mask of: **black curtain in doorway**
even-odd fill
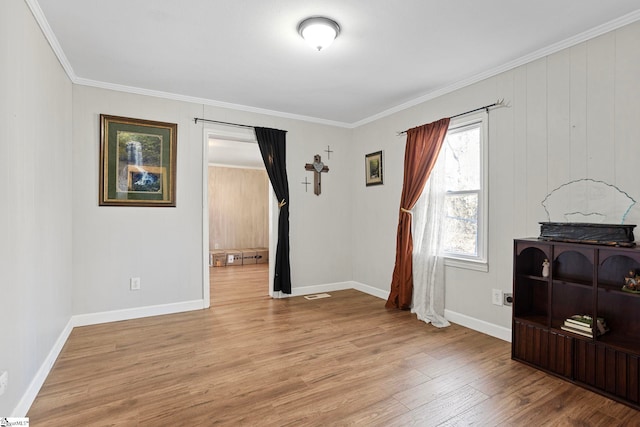
[[[279,203],[278,235],[277,248],[275,262],[274,291],[281,291],[286,294],[291,294],[290,262],[289,257],[290,250],[289,245],[289,192],[286,168],[286,131],[274,129],[255,127],[255,133],[264,163],[271,183]]]

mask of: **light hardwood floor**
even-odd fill
[[[301,297],[273,301],[266,296],[267,266],[212,268],[212,308],[207,310],[75,328],[28,414],[32,426],[208,426],[217,425],[242,426],[403,426],[408,425],[431,426],[532,426],[555,425],[586,426],[640,425],[639,412],[510,359],[510,344],[457,325],[441,330],[419,321],[408,312],[385,310],[383,300],[352,290],[331,293],[331,298],[309,301]]]

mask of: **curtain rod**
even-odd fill
[[[235,123],[221,121],[213,120],[202,118],[194,118],[194,123],[198,124],[198,121],[221,124],[239,127],[245,128],[249,128],[254,129],[255,127],[253,126]]]
[[[461,113],[451,116],[450,119],[456,118],[462,116],[475,112],[482,110],[487,110],[492,107],[500,107],[505,106],[504,101],[504,99],[500,99],[502,100],[497,100],[495,103],[474,109]],[[406,131],[398,132],[397,135],[399,136],[407,133],[408,130],[404,130]]]

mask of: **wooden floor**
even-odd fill
[[[441,330],[419,321],[408,312],[385,310],[383,300],[352,290],[331,293],[331,298],[310,301],[301,297],[279,300],[267,298],[267,266],[212,268],[212,309],[74,329],[57,361],[28,414],[32,426],[329,426],[355,425],[372,426],[498,426],[544,426],[548,425],[589,426],[640,425],[639,412],[529,367],[510,360],[510,344],[456,325]]]

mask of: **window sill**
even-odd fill
[[[445,266],[472,270],[484,272],[488,272],[488,263],[485,261],[479,261],[455,258],[446,257],[444,261]]]

